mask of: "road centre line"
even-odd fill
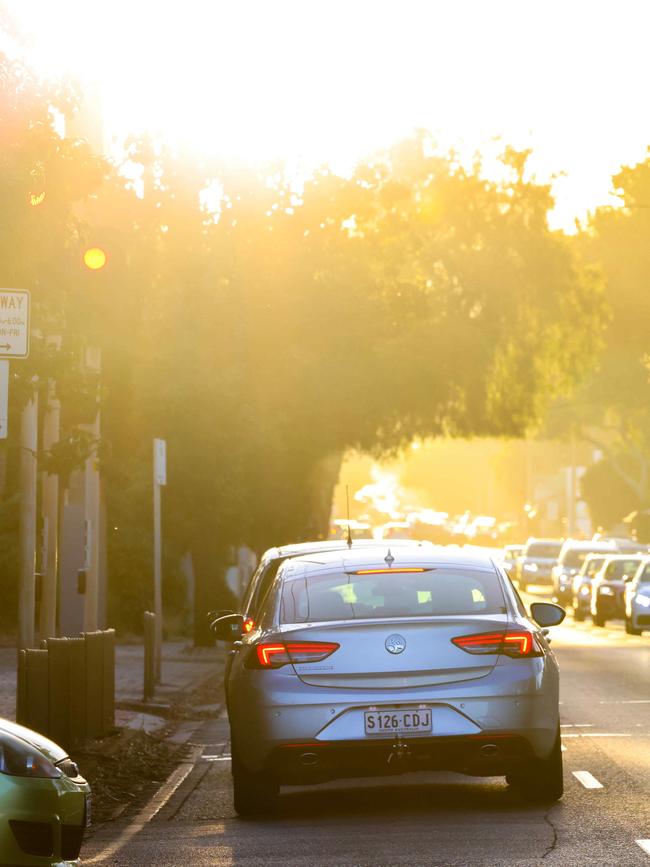
[[[573,776],[587,789],[601,789],[605,787],[588,771],[573,771]]]
[[[634,842],[647,854],[650,855],[650,839],[638,839]]]
[[[601,737],[622,737],[627,738],[633,736],[629,733],[567,733],[562,735],[563,739],[566,738],[578,738]]]

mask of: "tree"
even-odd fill
[[[650,312],[650,295],[647,290],[647,277],[650,266],[650,255],[647,242],[650,225],[650,157],[636,166],[625,168],[613,178],[613,187],[620,198],[622,208],[600,208],[575,243],[585,263],[598,266],[604,275],[609,316],[604,334],[604,346],[596,368],[571,400],[557,408],[556,413],[564,425],[571,424],[604,455],[603,466],[597,475],[599,479],[613,473],[619,481],[618,487],[629,492],[617,516],[618,521],[633,508],[644,508],[650,501],[650,378],[648,374],[648,347]],[[602,484],[593,484],[591,505],[594,512],[611,514],[612,498]]]

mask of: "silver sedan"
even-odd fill
[[[242,615],[227,615],[213,624],[216,637],[231,642],[235,653],[227,684],[235,807],[240,816],[265,812],[273,806],[281,785],[318,783],[333,779],[440,769],[480,776],[504,775],[526,800],[557,800],[563,792],[558,702],[559,669],[542,628],[562,622],[564,610],[550,603],[534,603],[529,617],[504,570],[487,555],[442,548],[353,548],[348,550],[286,560],[278,572],[254,623],[244,632]]]

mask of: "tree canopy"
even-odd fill
[[[132,142],[123,166],[107,166],[81,142],[56,136],[48,108],[54,99],[25,73],[3,62],[2,128],[14,133],[0,144],[0,190],[7,191],[2,253],[5,281],[35,290],[37,326],[43,334],[64,333],[61,352],[36,355],[24,374],[60,379],[72,437],[76,406],[85,394],[96,400],[95,384],[83,378],[74,359],[75,347],[88,343],[102,346],[102,465],[108,489],[111,591],[124,618],[126,596],[138,620],[148,596],[150,449],[153,435],[168,439],[170,468],[165,510],[170,576],[183,551],[192,551],[197,576],[196,611],[227,601],[220,571],[229,545],[246,542],[258,548],[325,533],[338,456],[349,447],[381,453],[399,448],[415,435],[519,435],[538,421],[550,397],[567,392],[594,362],[603,310],[601,285],[595,271],[579,264],[567,239],[547,228],[551,191],[527,175],[527,154],[505,150],[503,180],[489,180],[479,161],[464,167],[453,153],[440,153],[423,132],[359,164],[351,177],[342,177],[325,168],[297,181],[278,166],[256,169],[203,162],[147,142]],[[86,274],[79,261],[83,246],[98,237],[109,251],[108,266],[99,274]],[[29,204],[32,192],[46,193],[40,205]]]

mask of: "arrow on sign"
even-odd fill
[[[0,349],[8,350],[11,349],[11,344],[0,344]]]

